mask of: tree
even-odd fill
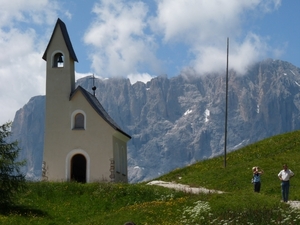
[[[24,189],[25,185],[25,176],[20,172],[20,168],[25,164],[25,161],[17,162],[16,161],[20,150],[18,146],[18,141],[10,142],[9,143],[8,138],[11,134],[11,128],[12,122],[8,122],[0,126],[0,205],[7,205],[12,204],[15,197],[18,192]]]

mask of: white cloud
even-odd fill
[[[242,75],[247,71],[247,69],[252,63],[257,61],[261,58],[266,57],[267,52],[271,51],[267,44],[267,40],[258,36],[257,34],[249,33],[242,42],[238,42],[229,39],[229,69],[234,69],[238,73]],[[227,50],[227,43],[225,38],[222,46],[203,46],[199,45],[194,51],[195,56],[196,56],[195,60],[191,62],[192,67],[194,68],[197,73],[204,74],[212,72],[220,73],[225,72],[226,68]]]
[[[236,33],[240,31],[241,27],[241,16],[247,8],[253,8],[258,1],[244,1],[236,0],[226,1],[212,0],[208,1],[202,0],[188,0],[190,1],[180,0],[175,1],[171,0],[159,0],[158,3],[157,17],[152,20],[152,27],[153,29],[162,33],[164,37],[165,41],[184,41],[191,44],[191,42],[199,42],[216,41],[222,36],[226,36],[232,32]]]
[[[256,14],[257,10],[261,14],[266,13],[278,8],[281,2],[280,0],[252,0],[244,1],[236,0],[226,1],[212,0],[208,1],[202,0],[191,0],[187,1],[183,0],[158,0],[158,4],[157,17],[150,19],[152,29],[159,34],[163,35],[165,44],[176,42],[178,43],[182,42],[186,43],[194,57],[188,66],[193,68],[197,73],[218,72],[224,71],[226,66],[226,40],[229,36],[232,44],[230,47],[230,65],[240,73],[244,73],[248,67],[255,61],[264,57],[268,51],[271,51],[267,45],[266,37],[261,37],[256,34],[243,30],[243,24],[250,19],[252,14]],[[272,52],[280,52],[273,49]]]
[[[191,56],[191,61],[187,66],[193,68],[197,73],[216,72],[224,71],[226,59],[226,39],[230,36],[230,55],[232,68],[237,69],[238,73],[243,73],[254,61],[262,58],[266,55],[266,51],[277,53],[282,52],[276,49],[270,50],[265,37],[261,37],[244,29],[244,25],[249,19],[257,17],[276,9],[280,6],[281,0],[250,0],[246,1],[234,0],[228,1],[212,0],[208,1],[202,0],[157,0],[157,12],[149,18],[147,5],[141,1],[103,0],[96,4],[93,10],[96,17],[84,36],[84,42],[94,48],[90,56],[92,61],[92,69],[98,74],[105,74],[109,76],[124,76],[143,73],[147,69],[158,74],[163,73],[163,62],[159,62],[155,55],[160,45],[164,46],[185,43]],[[162,44],[157,40],[163,36]],[[151,27],[153,33],[146,32]]]
[[[28,52],[20,57],[15,57],[8,63],[7,63],[1,67],[0,72],[1,79],[0,86],[0,106],[1,104],[0,123],[2,124],[9,120],[13,120],[14,115],[16,111],[29,101],[30,98],[37,95],[44,94],[45,86],[45,63],[41,59],[41,53],[32,52]],[[7,112],[1,112],[3,108]]]
[[[112,76],[125,76],[128,74],[138,73],[142,66],[146,66],[151,70],[159,70],[160,64],[154,53],[156,47],[152,35],[147,35],[143,32],[147,27],[146,18],[148,10],[147,6],[142,2],[127,2],[119,0],[105,0],[98,4],[96,4],[93,10],[96,16],[96,18],[87,31],[84,38],[85,43],[93,46],[93,50],[91,54],[92,64],[92,68],[100,75],[104,74],[109,77]]]
[[[149,81],[153,78],[155,77],[150,75],[151,74],[145,73],[141,73],[143,74],[130,74],[126,77],[130,80],[131,84],[133,84],[139,81],[144,82],[142,83],[147,83]]]
[[[4,0],[0,0],[0,27],[6,26],[10,26],[16,22],[20,22],[40,24],[51,24],[57,17],[57,11],[59,6],[56,1],[44,0],[16,0],[12,1]]]
[[[57,19],[56,5],[56,1],[50,1],[42,0],[38,1],[32,0],[20,0],[12,1],[0,0],[0,48],[1,52],[0,59],[0,104],[1,108],[0,115],[0,124],[10,121],[14,119],[15,112],[28,102],[31,97],[38,95],[45,94],[45,63],[41,58],[46,45],[45,37],[37,35],[33,26],[41,26],[45,29],[49,28],[50,23],[53,30],[53,22]]]
[[[268,51],[269,53],[269,47],[266,40],[253,33],[249,33],[246,37],[241,44],[235,43],[231,49],[232,53],[230,54],[231,68],[235,69],[238,73],[242,74],[246,73],[249,66],[254,62],[260,61],[258,60],[264,58],[265,58],[267,54]]]
[[[65,15],[68,19],[72,19],[72,15],[68,9],[66,12],[65,10]]]
[[[0,106],[6,109],[6,113],[0,113],[0,122],[1,124],[9,120],[13,120],[14,113],[32,97],[39,94],[44,94],[45,84],[45,64],[41,57],[42,53],[35,49],[34,44],[36,40],[35,32],[33,30],[29,30],[23,33],[15,29],[13,29],[7,32],[0,31],[0,37],[2,40],[0,43],[0,50],[6,54],[1,54],[0,59],[1,66],[0,71],[1,82],[0,83]]]
[[[94,74],[92,73],[79,73],[75,71],[75,77],[76,81],[80,79],[88,76],[92,76]],[[95,76],[96,78],[96,75]]]
[[[274,9],[277,10],[281,5],[281,0],[269,0],[265,1],[261,0],[260,3],[260,8],[263,12],[268,13],[274,11]]]
[[[280,4],[281,0],[249,0],[245,1],[237,0],[224,1],[216,0],[212,0],[208,1],[204,0],[175,0],[158,0],[157,16],[151,20],[152,29],[160,32],[163,34],[165,41],[174,41],[172,40],[191,42],[203,41],[205,42],[218,40],[220,36],[223,37],[233,33],[235,36],[240,34],[243,22],[256,12],[265,13],[278,8]]]

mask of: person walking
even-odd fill
[[[278,175],[278,176],[281,181],[281,185],[282,201],[284,202],[288,202],[289,192],[290,183],[290,179],[294,176],[294,173],[289,169],[288,168],[287,164],[284,164],[283,166],[283,170],[280,171]]]
[[[264,171],[257,166],[258,167],[254,167],[252,168],[253,174],[253,178],[254,192],[260,193],[258,192],[260,192],[261,184],[261,179],[260,177],[262,173],[263,175]]]

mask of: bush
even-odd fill
[[[20,149],[19,150],[17,141],[11,142],[6,142],[11,133],[10,129],[11,127],[11,121],[0,126],[0,205],[8,205],[13,203],[13,200],[16,194],[25,187],[25,176],[20,173],[20,167],[26,163],[24,161],[20,162],[16,162]]]

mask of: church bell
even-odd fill
[[[63,59],[61,54],[58,59],[58,63],[63,63]]]

